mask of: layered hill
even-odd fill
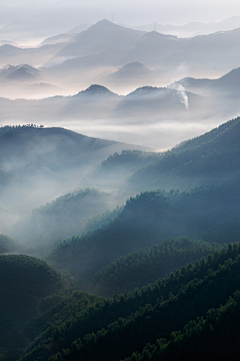
[[[120,153],[115,153],[104,160],[97,166],[89,176],[90,181],[98,185],[109,185],[121,184],[133,173],[138,169],[155,162],[159,160],[165,153],[151,152],[146,152],[135,150],[125,150]]]
[[[106,300],[95,305],[81,314],[70,308],[68,317],[60,328],[53,322],[45,328],[40,337],[32,343],[21,359],[27,361],[44,359],[55,360],[76,360],[80,357],[90,360],[98,359],[102,360],[123,359],[134,354],[130,360],[136,359],[136,352],[142,354],[143,361],[148,358],[148,353],[158,351],[160,346],[176,339],[182,329],[191,321],[195,319],[199,323],[201,317],[209,319],[210,313],[212,322],[219,313],[208,309],[220,307],[224,310],[221,305],[226,303],[229,297],[228,305],[232,307],[238,306],[238,292],[234,294],[238,289],[239,277],[239,244],[237,243],[212,254],[206,259],[201,259],[194,265],[190,263],[170,275],[144,287],[140,290],[136,289],[132,294],[115,295],[114,300]],[[227,325],[231,325],[238,313],[228,313]],[[206,338],[202,338],[202,345],[207,346]],[[231,343],[237,347],[237,341],[234,337]],[[196,325],[193,323],[188,325],[187,329]],[[157,342],[155,347],[148,345]],[[144,351],[144,345],[149,352]],[[52,346],[43,347],[48,344]],[[213,332],[209,336],[213,336]]]
[[[97,191],[96,189],[85,189],[64,195],[51,202],[46,205],[34,210],[30,213],[20,218],[17,223],[12,226],[9,232],[23,242],[28,249],[34,252],[42,250],[51,249],[54,245],[75,234],[81,234],[87,223],[91,218],[97,215],[115,207],[117,203],[117,197],[115,197],[109,193]]]
[[[64,284],[64,280],[61,274],[42,260],[24,255],[0,255],[0,271],[2,276],[0,283],[0,327],[1,331],[0,338],[0,345],[2,356],[6,353],[6,361],[10,357],[18,358],[14,353],[19,353],[19,350],[23,349],[28,345],[30,341],[26,336],[24,330],[26,323],[30,321],[32,317],[39,315],[41,301],[43,297],[51,294],[63,288]]]
[[[188,122],[197,122],[197,116],[201,118],[213,113],[208,106],[208,102],[202,96],[187,92],[183,89],[172,89],[164,87],[158,87],[146,86],[138,88],[125,96],[121,96],[111,91],[102,85],[94,84],[75,95],[71,96],[60,96],[50,97],[43,99],[34,99],[30,100],[22,99],[11,100],[4,98],[0,98],[0,102],[2,109],[0,120],[9,119],[10,122],[16,118],[31,122],[44,122],[47,117],[51,121],[60,120],[66,123],[67,119],[76,120],[80,121],[84,127],[86,120],[97,121],[103,121],[108,124],[122,125],[128,123],[130,118],[135,123],[149,119],[149,123],[160,123],[167,119],[178,122],[181,120]]]
[[[228,235],[229,240],[237,241],[237,233],[239,229],[239,174],[231,180],[217,186],[202,187],[186,192],[180,193],[172,190],[168,193],[161,191],[155,191],[142,193],[134,198],[130,198],[122,210],[120,209],[112,220],[103,222],[90,232],[79,237],[74,237],[59,244],[52,252],[49,259],[58,268],[68,269],[86,288],[90,283],[85,283],[95,272],[128,253],[151,246],[169,237],[178,237],[182,235],[187,235],[191,237],[204,239],[204,232],[218,229],[228,219],[233,219],[232,226]],[[225,244],[225,232],[221,237],[217,241]]]
[[[217,183],[225,178],[231,177],[235,173],[239,171],[239,164],[240,144],[238,134],[240,127],[240,119],[236,118],[201,136],[185,142],[165,153],[164,157],[155,163],[145,168],[140,169],[132,175],[130,182],[135,186],[138,184],[141,189],[154,189],[158,188],[169,189],[172,187],[183,188],[214,182]]]
[[[29,213],[32,209],[44,204],[55,199],[61,195],[71,192],[75,189],[86,187],[85,180],[86,175],[91,171],[94,166],[116,152],[120,152],[125,149],[142,149],[144,147],[89,137],[83,135],[72,131],[61,128],[48,128],[32,126],[28,126],[4,127],[0,129],[0,162],[6,173],[12,176],[2,190],[0,200],[1,206],[7,210],[6,214],[10,213],[8,220],[3,213],[4,221],[1,227],[11,225],[13,216],[15,216],[15,222],[17,216]],[[8,233],[5,229],[0,232]]]
[[[0,254],[12,253],[19,252],[24,252],[24,247],[23,243],[8,236],[3,234],[0,234]]]
[[[203,95],[210,95],[213,97],[221,97],[224,101],[224,97],[230,98],[232,97],[234,98],[239,96],[240,71],[240,67],[232,70],[228,73],[219,78],[215,79],[199,79],[187,77],[180,80],[170,85],[170,87],[178,89],[179,85],[184,87],[186,91],[188,91]]]

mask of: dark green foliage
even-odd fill
[[[53,293],[56,290],[63,287],[63,277],[59,272],[45,262],[39,259],[24,255],[0,255],[0,288],[5,291],[12,292],[18,292],[25,293],[36,296],[42,296]]]
[[[117,153],[117,152],[110,156],[105,160],[101,162],[102,171],[103,170],[108,170],[109,166],[112,170],[112,167],[117,168],[122,167],[126,167],[130,166],[132,168],[138,168],[147,164],[148,163],[152,163],[158,160],[162,155],[162,153],[146,152],[144,152],[136,150],[124,150],[120,153]]]
[[[21,353],[20,351],[10,348],[1,348],[0,346],[0,361],[10,361],[17,360],[19,357]]]
[[[39,313],[42,296],[50,294],[63,287],[63,278],[59,272],[45,262],[35,258],[23,255],[1,255],[0,258],[0,345],[2,348],[2,360],[7,361],[11,355],[13,355],[16,350],[25,348],[28,344],[28,340],[25,335],[24,330],[26,323]]]
[[[237,175],[230,180],[218,186],[200,187],[193,190],[180,193],[176,191],[165,192],[159,191],[145,192],[127,201],[125,206],[116,217],[90,232],[80,237],[74,237],[59,244],[50,254],[49,261],[59,268],[65,268],[77,279],[87,282],[95,273],[120,257],[142,248],[149,247],[169,237],[178,237],[184,235],[205,240],[203,236],[209,227],[218,227],[225,219],[233,216],[240,219],[240,177]],[[228,234],[228,241],[235,240],[236,229],[232,228]]]
[[[138,169],[146,166],[159,160],[163,155],[163,153],[145,152],[140,151],[136,150],[124,150],[120,153],[116,152],[105,160],[101,162],[101,163],[93,173],[91,178],[97,177],[98,182],[115,184],[120,180],[122,181],[124,177],[128,176]]]
[[[172,331],[179,331],[189,322],[194,319],[205,316],[209,309],[218,307],[225,302],[227,298],[231,295],[238,289],[240,280],[240,255],[237,256],[234,261],[230,258],[223,264],[219,264],[216,271],[212,269],[216,267],[216,261],[218,262],[224,254],[238,254],[240,249],[238,244],[232,246],[231,244],[229,250],[208,257],[208,266],[213,264],[213,268],[206,270],[204,275],[200,278],[195,277],[202,267],[205,268],[206,261],[202,261],[194,267],[184,268],[173,275],[173,283],[180,275],[184,279],[185,275],[192,273],[192,280],[186,283],[183,282],[177,293],[174,296],[171,292],[166,300],[160,301],[157,298],[155,304],[146,304],[136,312],[131,314],[125,319],[119,318],[113,323],[109,324],[107,328],[100,330],[96,333],[91,333],[85,336],[80,342],[79,340],[72,344],[70,348],[64,350],[60,353],[50,358],[51,361],[64,360],[85,360],[92,361],[97,359],[106,361],[123,359],[134,352],[142,352],[144,344],[153,343],[159,338],[171,339],[169,337],[175,337]],[[141,299],[144,294],[137,293],[135,297]],[[160,282],[154,287],[162,288],[164,285]],[[119,298],[119,305],[122,303]]]
[[[176,187],[183,188],[192,187],[201,184],[205,184],[214,182],[217,183],[239,171],[240,167],[240,140],[238,136],[240,129],[240,118],[236,118],[201,136],[185,142],[179,146],[169,151],[157,162],[139,170],[132,176],[130,184],[135,185],[139,185],[143,189],[150,189]]]
[[[1,291],[0,294],[0,346],[5,348],[9,347],[16,348],[21,348],[25,346],[26,342],[22,335],[21,336],[20,330],[26,322],[35,316],[36,312],[38,299],[34,296],[25,293],[17,292]]]
[[[200,361],[204,360],[209,361],[223,361],[227,360],[232,361],[239,360],[240,344],[239,328],[240,320],[240,292],[236,291],[233,296],[228,299],[225,305],[215,309],[210,309],[207,313],[206,317],[202,317],[189,322],[182,331],[172,332],[171,336],[171,340],[160,339],[153,345],[148,344],[144,349],[142,353],[135,353],[123,361],[145,361],[149,360],[156,361],[160,360],[165,361],[185,360],[189,361],[193,360]]]
[[[20,252],[24,250],[24,246],[23,243],[19,242],[19,241],[9,237],[6,235],[0,234],[0,254],[5,253],[7,253]]]
[[[41,305],[41,314],[30,322],[26,328],[26,333],[31,339],[36,338],[27,350],[23,359],[45,360],[62,345],[66,345],[70,343],[75,339],[77,332],[85,327],[90,330],[93,325],[91,322],[91,316],[94,310],[95,310],[102,306],[104,300],[100,297],[69,289],[43,299]]]
[[[231,217],[229,217],[223,220],[219,225],[211,227],[202,232],[202,236],[205,240],[206,241],[215,242],[219,242],[223,244],[228,243],[229,239],[229,235],[231,235],[231,241],[236,243],[239,239],[240,231],[240,218],[238,214],[236,214]]]
[[[170,273],[190,262],[193,262],[215,251],[219,246],[215,245],[211,245],[205,242],[190,239],[189,237],[182,237],[178,240],[172,239],[167,240],[159,244],[155,245],[149,250],[140,250],[123,257],[119,258],[116,262],[112,262],[108,267],[96,273],[94,280],[94,292],[108,297],[125,291],[132,291],[134,288],[143,286],[153,282],[157,279]]]
[[[61,317],[61,307],[56,313],[55,321],[53,315],[48,317],[51,323],[47,329],[37,338],[27,351],[22,360],[26,361],[47,359],[53,353],[57,354],[63,348],[69,348],[72,355],[76,355],[76,360],[81,356],[83,360],[98,360],[119,359],[127,356],[137,349],[141,351],[147,342],[154,343],[157,337],[168,337],[172,331],[182,328],[189,320],[205,314],[209,308],[216,307],[238,288],[240,273],[240,244],[235,244],[216,252],[212,255],[209,255],[206,260],[201,258],[194,267],[191,263],[167,277],[134,292],[122,295],[114,296],[113,300],[104,300],[95,302],[92,306],[84,308],[79,313],[78,306],[74,308],[69,301],[65,302],[65,311]],[[41,317],[35,321],[41,324]],[[60,355],[65,359],[64,352]],[[81,349],[81,355],[76,351]],[[49,344],[49,348],[42,346]],[[59,358],[52,358],[53,361]]]

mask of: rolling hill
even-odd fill
[[[62,196],[42,207],[35,209],[30,213],[20,218],[9,230],[9,234],[16,237],[23,242],[28,251],[33,253],[46,251],[65,239],[70,237],[75,234],[81,234],[87,223],[91,218],[117,206],[117,197],[109,193],[97,191],[96,189],[83,189],[85,190],[76,191]]]
[[[173,187],[181,188],[192,187],[200,184],[204,184],[213,182],[217,183],[225,178],[231,177],[235,173],[239,171],[239,161],[240,144],[238,136],[238,132],[240,125],[240,118],[237,118],[225,123],[209,132],[203,135],[183,143],[169,151],[157,162],[139,170],[131,176],[130,183],[137,185],[142,189],[154,189],[158,188],[169,189]]]

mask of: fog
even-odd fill
[[[99,214],[123,204],[127,198],[152,187],[151,182],[141,185],[129,181],[134,173],[144,167],[158,161],[164,152],[189,139],[202,135],[226,121],[239,115],[239,71],[240,9],[236,2],[216,6],[216,2],[202,3],[183,1],[158,2],[151,0],[137,3],[130,1],[121,3],[106,1],[102,2],[50,1],[21,2],[11,1],[7,5],[0,1],[0,138],[0,231],[19,239],[31,247],[49,249],[65,238],[83,232],[89,221]],[[183,176],[181,181],[174,178],[160,185],[168,189],[170,185],[178,185],[185,189],[191,185]],[[120,153],[125,150],[136,150],[141,153]],[[41,229],[48,230],[41,237]],[[16,128],[3,128],[8,125]],[[85,214],[83,209],[90,208]]]

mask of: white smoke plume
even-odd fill
[[[180,84],[178,84],[178,87],[177,85],[176,90],[180,91],[179,92],[181,103],[183,103],[188,111],[189,109],[189,105],[188,96],[186,92],[184,87]]]

